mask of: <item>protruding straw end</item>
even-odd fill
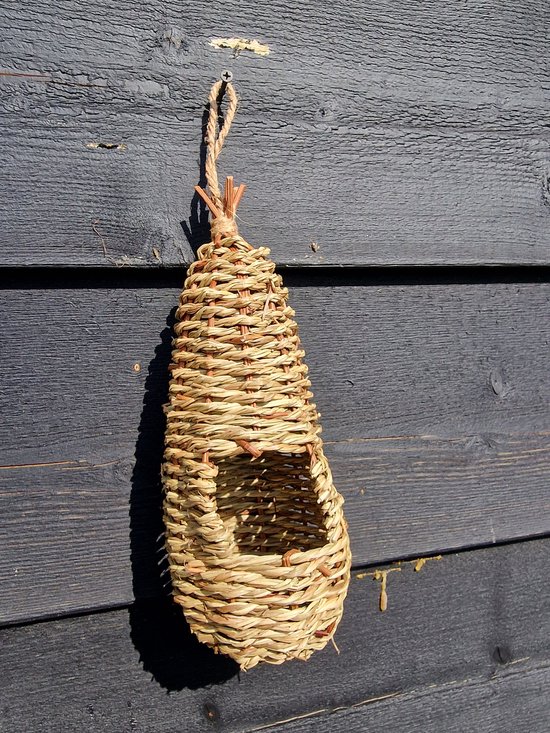
[[[235,218],[236,209],[244,193],[246,186],[242,183],[235,189],[232,175],[226,179],[223,200],[215,201],[199,186],[195,186],[196,191],[206,204],[212,213],[211,227],[212,237],[221,236],[234,236],[238,234],[238,230]]]

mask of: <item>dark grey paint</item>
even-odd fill
[[[191,640],[175,607],[159,604],[3,630],[1,637],[3,733],[19,733],[23,728],[38,733],[117,731],[160,732],[246,731],[311,712],[351,706],[379,696],[396,694],[385,703],[288,725],[290,730],[395,730],[401,733],[472,730],[547,733],[540,716],[548,711],[548,672],[536,670],[547,665],[550,652],[550,590],[546,582],[550,553],[550,541],[541,540],[453,555],[428,563],[416,574],[409,563],[388,576],[388,611],[378,611],[379,584],[370,577],[353,577],[342,623],[336,634],[339,656],[331,645],[307,661],[260,667],[237,677],[232,666]],[[423,707],[426,715],[425,725],[417,723]],[[494,729],[492,720],[502,721],[502,728]],[[518,727],[506,723],[507,713]]]
[[[550,532],[548,418],[549,389],[547,320],[550,285],[543,283],[361,285],[357,279],[339,278],[337,288],[318,278],[317,284],[298,286],[304,279],[293,276],[290,296],[296,312],[337,485],[345,495],[355,564],[364,564]],[[1,346],[3,441],[0,454],[0,496],[3,533],[0,565],[6,577],[1,607],[3,621],[113,605],[159,593],[157,536],[160,532],[158,475],[163,441],[162,403],[166,400],[170,332],[166,323],[178,297],[178,289],[145,287],[61,288],[58,281],[53,289],[5,290],[1,299],[10,324]]]
[[[420,6],[385,0],[374,5],[354,0],[343,8],[310,0],[289,4],[280,0],[257,7],[249,3],[132,1],[78,2],[72,0],[48,6],[34,2],[0,11],[2,26],[10,29],[0,52],[3,135],[0,193],[4,208],[1,241],[3,264],[168,265],[191,261],[193,253],[180,223],[189,217],[193,185],[197,182],[202,113],[210,85],[225,67],[232,68],[241,99],[240,110],[221,163],[221,174],[232,173],[250,186],[240,210],[242,233],[254,243],[271,246],[277,262],[291,265],[538,263],[550,262],[548,108],[549,9],[545,2],[450,3],[440,0]],[[256,37],[272,48],[268,57],[213,49],[208,43],[215,36]],[[207,235],[195,222],[192,240],[195,244]]]

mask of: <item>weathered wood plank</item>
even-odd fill
[[[300,327],[335,478],[346,498],[355,564],[371,563],[550,532],[548,485],[550,444],[547,322],[550,287],[549,283],[427,284],[379,287],[365,277],[341,275],[330,281],[317,276],[308,287],[297,273],[287,278]],[[158,477],[163,435],[162,405],[166,397],[170,331],[166,323],[179,295],[176,287],[138,287],[131,275],[120,275],[119,287],[80,288],[5,290],[1,298],[6,327],[0,350],[3,441],[0,451],[1,574],[5,577],[1,607],[2,622],[119,604],[161,593],[156,539],[161,531]]]
[[[486,733],[547,733],[550,716],[550,699],[547,693],[550,688],[550,668],[547,663],[539,668],[522,664],[518,668],[486,680],[469,679],[461,683],[455,683],[402,695],[396,695],[372,701],[368,700],[358,706],[334,711],[328,711],[303,718],[285,721],[268,729],[273,733],[306,733],[324,731],[335,733],[370,730],[390,730],[394,733],[439,733],[443,730],[449,733],[462,733],[466,731],[482,731]]]
[[[453,555],[428,563],[417,573],[409,563],[388,576],[389,607],[385,614],[378,611],[379,583],[354,574],[344,616],[336,637],[341,653],[329,646],[307,662],[261,667],[236,678],[233,666],[192,640],[174,604],[142,604],[129,609],[2,630],[2,690],[0,695],[5,733],[26,729],[37,733],[75,731],[146,731],[150,733],[173,731],[251,731],[298,715],[350,706],[384,695],[395,695],[386,702],[353,711],[335,712],[334,717],[314,719],[319,730],[384,730],[384,713],[390,730],[406,732],[439,730],[528,731],[520,725],[520,712],[533,731],[542,733],[540,714],[548,710],[547,668],[550,652],[550,589],[546,581],[550,559],[550,540],[541,540]],[[437,728],[417,723],[420,705],[442,724]],[[463,699],[462,726],[456,727],[456,705]],[[519,727],[505,727],[505,712]],[[516,695],[506,703],[506,690]],[[466,728],[470,720],[480,725]],[[503,728],[490,727],[499,720]],[[534,694],[539,685],[539,702]]]
[[[197,182],[201,119],[209,85],[227,65],[234,70],[242,102],[222,167],[250,185],[241,210],[243,235],[268,245],[279,264],[399,264],[546,263],[550,262],[548,126],[545,121],[550,97],[550,77],[544,61],[549,51],[550,8],[541,0],[521,6],[509,0],[496,4],[435,1],[420,8],[384,0],[374,5],[352,0],[343,15],[337,6],[305,0],[292,5],[277,1],[257,8],[247,3],[196,2],[85,2],[70,0],[45,9],[39,2],[0,10],[3,26],[11,29],[0,51],[4,140],[0,190],[4,204],[1,245],[3,264],[172,265],[192,260],[192,249],[180,223],[188,220],[192,186]],[[245,52],[236,57],[209,44],[216,36],[256,36],[272,48],[265,58]],[[195,217],[191,237],[194,246],[207,235]]]

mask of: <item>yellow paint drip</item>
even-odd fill
[[[241,38],[232,37],[230,38],[215,38],[210,41],[210,45],[216,48],[228,48],[233,50],[236,56],[243,51],[250,51],[258,55],[267,56],[270,52],[269,46],[261,43],[256,40],[252,40]]]
[[[383,570],[377,569],[372,572],[360,572],[355,575],[356,579],[361,580],[369,576],[374,580],[380,583],[379,607],[382,612],[386,611],[388,606],[387,581],[388,574],[392,572],[400,572],[403,565],[412,565],[414,572],[419,572],[428,561],[437,560],[442,560],[442,554],[437,556],[423,557],[412,560],[403,560],[397,561],[390,567]]]
[[[390,572],[398,572],[402,569],[398,567],[396,567],[383,570],[377,570],[372,574],[374,580],[381,583],[379,602],[380,611],[383,612],[387,610],[388,603],[387,588],[387,577]]]
[[[428,561],[437,560],[442,560],[442,554],[437,556],[417,558],[419,559],[410,562],[414,564],[414,571],[419,572],[424,566]]]

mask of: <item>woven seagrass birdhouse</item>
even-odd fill
[[[237,99],[232,85],[219,82],[211,89],[206,171],[209,192],[196,188],[212,212],[212,240],[198,249],[197,261],[190,266],[177,311],[173,345],[163,473],[166,544],[174,598],[182,607],[192,630],[200,640],[235,659],[246,670],[263,661],[277,664],[291,658],[305,659],[331,639],[340,620],[349,581],[351,559],[342,498],[335,488],[322,445],[319,423],[293,311],[287,301],[288,293],[265,247],[252,247],[238,233],[234,213],[244,190],[228,177],[223,195],[218,186],[216,162],[235,112]],[[228,94],[229,104],[224,124],[216,136],[220,91]]]

